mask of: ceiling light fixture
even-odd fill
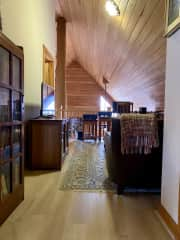
[[[106,11],[107,11],[110,16],[119,16],[120,15],[120,11],[119,7],[115,1],[113,0],[107,0],[105,6]]]

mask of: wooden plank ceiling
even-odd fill
[[[100,97],[103,96],[105,97],[107,101],[111,104],[112,103],[112,99],[108,96],[99,84],[82,68],[80,64],[76,62],[72,62],[67,68],[66,66],[66,100],[67,98],[66,105],[67,103],[66,110],[69,112],[75,112],[75,113],[79,112],[83,113],[88,112],[95,112],[100,111]]]
[[[143,106],[147,106],[149,110],[159,109],[163,109],[164,105],[165,62],[166,50],[166,40],[163,36],[165,21],[165,0],[117,0],[121,13],[119,17],[110,17],[105,10],[105,0],[59,0],[61,13],[67,21],[67,66],[74,60],[77,60],[83,67],[86,70],[103,86],[103,76],[110,82],[108,86],[108,93],[117,101],[131,101],[135,103],[135,107]]]

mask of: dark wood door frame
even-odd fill
[[[66,107],[65,87],[65,72],[66,52],[66,20],[62,17],[57,17],[56,22],[57,20],[57,57],[56,68],[55,87],[55,102],[56,114],[59,118],[60,114],[60,110],[62,107],[64,111]]]

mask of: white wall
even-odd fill
[[[166,74],[165,111],[165,119],[164,140],[163,163],[162,189],[162,196],[161,198],[162,204],[175,221],[178,224],[178,199],[179,193],[180,171],[180,30],[167,39],[167,51]]]
[[[42,47],[43,43],[47,47],[54,57],[56,56],[56,34],[55,11],[55,7],[56,5],[55,0],[0,0],[1,4],[1,9],[3,29],[3,33],[9,37],[13,42],[18,45],[23,46],[24,50],[25,62],[25,101],[26,105],[30,105],[40,106],[41,100],[41,92],[42,70],[42,64],[43,54]]]

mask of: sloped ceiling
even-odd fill
[[[105,0],[59,0],[61,13],[67,21],[67,65],[76,60],[102,85],[103,76],[109,81],[108,90],[109,94],[117,101],[131,101],[135,103],[135,108],[142,106],[147,106],[149,110],[159,109],[163,109],[164,103],[165,64],[166,46],[166,40],[163,36],[164,32],[165,18],[165,0],[116,0],[119,5],[121,13],[120,17],[110,17],[105,10]]]
[[[67,105],[66,107],[68,112],[77,112],[81,113],[84,112],[88,113],[100,111],[100,98],[101,96],[105,97],[105,92],[103,88],[99,86],[95,80],[85,71],[79,63],[73,61],[67,68],[66,66],[66,95]],[[112,99],[106,94],[106,99],[110,104],[112,103]]]

